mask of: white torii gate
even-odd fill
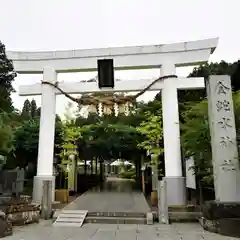
[[[218,43],[218,38],[211,39],[162,45],[98,49],[63,51],[35,52],[7,52],[8,58],[13,60],[15,70],[21,74],[35,74],[43,73],[43,80],[53,83],[57,83],[57,73],[70,72],[97,71],[97,59],[114,59],[115,70],[161,68],[161,76],[176,75],[176,67],[185,66],[196,65],[207,62],[211,53],[213,53]],[[170,78],[158,82],[151,87],[151,91],[162,90],[163,129],[164,135],[165,177],[168,187],[167,193],[168,197],[168,205],[184,205],[186,201],[185,191],[186,187],[185,180],[182,174],[182,170],[180,140],[179,117],[177,91],[179,89],[199,89],[205,87],[203,78]],[[56,94],[61,94],[58,90],[49,85],[40,83],[28,86],[20,86],[19,91],[20,96],[42,95],[38,158],[37,175],[34,179],[34,184],[33,199],[36,201],[41,201],[42,193],[42,180],[52,180],[54,187],[53,164],[53,160],[55,121]],[[153,80],[120,81],[115,82],[115,89],[99,89],[97,83],[83,83],[79,82],[73,83],[59,83],[59,87],[64,91],[70,94],[87,93],[106,91],[123,92],[140,91],[150,84]]]

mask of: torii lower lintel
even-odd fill
[[[100,92],[136,92],[140,91],[150,84],[155,80],[153,79],[142,79],[138,80],[130,80],[116,81],[114,89],[99,89],[97,83],[93,82],[59,82],[58,85],[63,91],[69,94],[95,93]],[[178,77],[175,82],[176,89],[180,90],[195,89],[201,89],[205,87],[204,78],[190,78]],[[42,83],[37,83],[32,85],[23,85],[19,87],[19,96],[34,96],[42,94]],[[152,86],[148,91],[160,91],[163,87],[163,81],[159,81]],[[61,94],[59,90],[55,89],[55,94]]]

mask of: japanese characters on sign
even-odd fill
[[[223,81],[218,81],[216,85],[216,94],[219,98],[216,102],[216,108],[217,112],[222,113],[220,118],[218,122],[219,127],[225,131],[225,135],[224,136],[220,136],[220,140],[219,141],[221,148],[229,148],[232,146],[230,145],[235,145],[234,141],[232,140],[230,136],[228,136],[228,132],[229,128],[233,128],[234,123],[228,113],[230,113],[231,109],[230,101],[228,99],[230,93],[231,95],[231,87],[226,85]],[[236,171],[236,167],[231,159],[224,159],[220,166],[223,171]]]
[[[222,94],[226,95],[230,90],[230,87],[227,86],[223,83],[225,82],[219,81],[218,82],[216,86],[217,95],[218,94]]]
[[[218,100],[216,104],[217,110],[218,112],[222,110],[226,111],[230,111],[230,102],[226,100],[220,101]]]
[[[234,143],[229,136],[223,136],[225,137],[220,137],[220,145],[223,147],[227,147],[231,144],[235,145],[234,144]]]
[[[229,118],[222,117],[218,123],[219,124],[221,125],[221,128],[228,129],[226,128],[231,128],[232,127],[231,123],[231,119]]]
[[[236,171],[236,168],[233,162],[231,161],[233,160],[224,160],[224,162],[220,165],[223,171]]]

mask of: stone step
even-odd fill
[[[113,224],[146,224],[147,222],[146,218],[135,217],[110,217],[98,216],[100,217],[94,216],[87,216],[84,222],[85,223],[96,223]]]
[[[117,217],[134,218],[146,218],[146,213],[136,212],[90,212],[89,211],[88,216],[95,217],[93,216],[100,217]]]
[[[169,218],[171,222],[198,222],[202,215],[201,212],[169,212]]]
[[[84,221],[88,211],[84,210],[62,210],[53,224],[53,226],[60,227],[65,227],[63,226],[70,227],[81,227]]]
[[[202,217],[202,213],[200,212],[186,212],[181,211],[177,212],[169,212],[169,220],[172,222],[198,222],[201,217]],[[157,213],[156,210],[153,214],[155,220],[158,221]]]
[[[146,224],[147,222],[147,218],[146,213],[123,212],[122,212],[89,212],[86,217],[84,221],[84,223],[97,223],[116,224]],[[64,211],[64,215],[62,211],[58,211],[54,213],[53,218],[53,220],[59,220],[54,222],[56,222],[62,226],[65,226],[65,224],[70,226],[71,222],[75,222],[77,226],[78,219],[77,221],[78,216],[74,214],[77,210],[74,210],[70,211]],[[59,218],[60,214],[62,216]]]
[[[200,210],[200,206],[188,205],[184,205],[182,206],[169,206],[169,212],[199,212]]]
[[[127,217],[134,218],[146,218],[146,213],[134,212],[88,212],[87,216],[94,217],[122,217],[129,218]],[[55,209],[54,211],[53,218],[56,219],[63,210],[59,209]],[[78,211],[76,210],[71,210],[74,211]]]
[[[53,225],[53,226],[58,227],[81,227],[82,224],[78,222],[58,222],[58,223]]]

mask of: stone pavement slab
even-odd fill
[[[108,178],[104,185],[95,189],[88,191],[79,197],[64,208],[66,210],[88,210],[88,212],[126,212],[143,213],[147,213],[150,209],[144,195],[141,192],[134,189],[132,181],[125,179],[112,178]]]
[[[57,227],[53,227],[51,221],[43,221],[38,224],[29,225],[27,226],[14,228],[14,232],[13,236],[7,237],[3,239],[10,240],[80,240],[128,240],[196,240],[232,240],[237,239],[218,235],[204,231],[199,224],[195,223],[178,223],[170,225],[162,225],[158,224],[150,225],[126,225],[108,224],[110,225],[102,224],[84,224],[81,228]]]

